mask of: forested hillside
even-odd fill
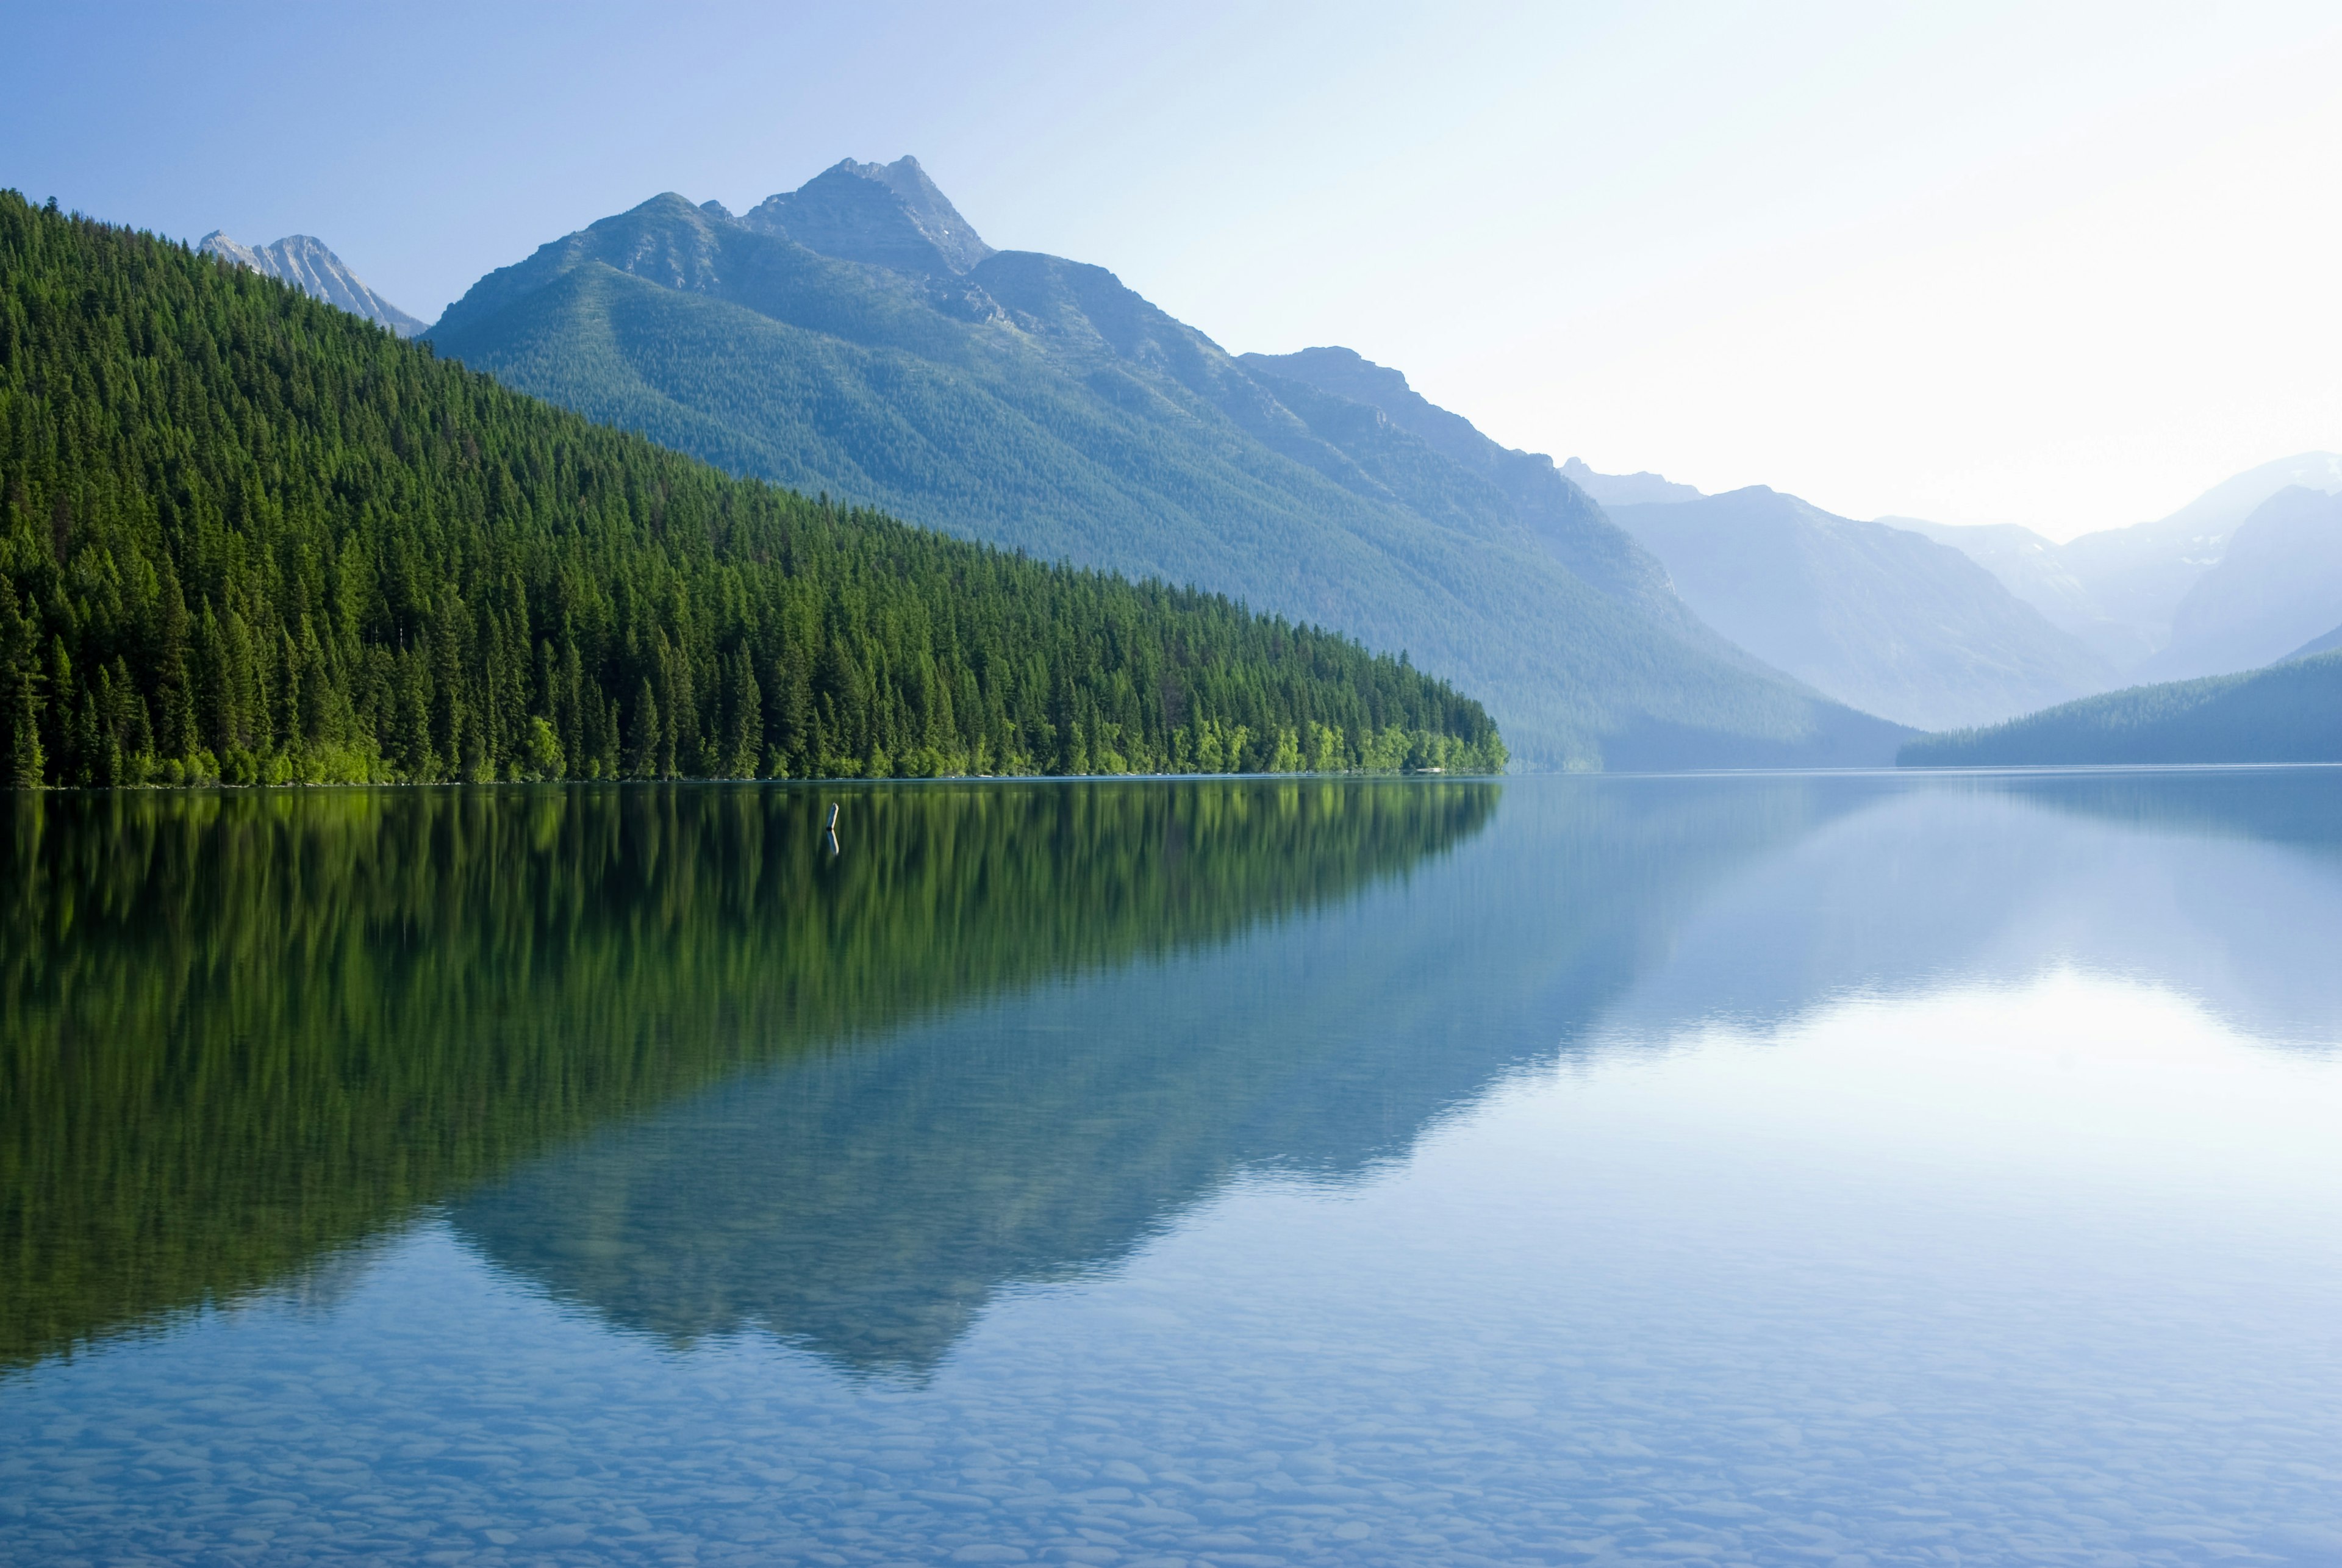
[[[1905,730],[1833,703],[1731,646],[1684,611],[1648,557],[1543,460],[1496,449],[1476,433],[1459,448],[1433,419],[1425,435],[1367,403],[1243,364],[1099,268],[1031,252],[992,251],[923,183],[916,211],[866,165],[847,165],[739,219],[671,194],[595,224],[482,279],[427,334],[441,351],[507,383],[739,472],[878,505],[924,525],[1105,569],[1183,580],[1411,655],[1487,702],[1516,757],[1543,767],[1885,764]],[[950,248],[921,236],[949,227]]]
[[[143,235],[43,210],[0,192],[0,775],[15,783],[847,775],[1501,767],[1506,752],[1482,706],[1406,664],[1202,593],[1042,564],[745,480],[516,394],[285,285]]]
[[[1905,766],[2252,764],[2342,762],[2342,652],[2326,652],[2239,674],[2127,689],[2074,702],[1989,728],[1925,736],[1902,747],[1899,761]]]

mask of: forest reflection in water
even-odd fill
[[[0,1552],[296,1562],[443,1555],[585,1562],[1258,1561],[2334,1561],[2342,1172],[2329,1132],[2342,1102],[2342,770],[927,786],[846,795],[843,854],[828,857],[820,791],[742,788],[55,801],[20,835],[7,984],[6,1304],[17,1365],[0,1379]]]
[[[1497,800],[1496,785],[1212,781],[1179,784],[600,788],[17,794],[0,806],[0,1370],[261,1288],[594,1128],[809,1047],[840,1045],[977,996],[1204,944],[1346,896],[1479,832]],[[829,804],[842,806],[843,853],[824,830]]]
[[[2317,952],[2342,917],[2333,773],[2329,772],[1608,781],[1515,784],[1506,852],[1480,858],[1468,879],[1227,945],[1262,922],[1329,908],[1483,832],[1504,785],[1340,781],[807,789],[545,789],[24,796],[15,802],[1,974],[1,1366],[276,1283],[436,1203],[489,1258],[626,1326],[680,1343],[754,1325],[868,1369],[931,1367],[1001,1284],[1063,1276],[1112,1259],[1244,1167],[1338,1176],[1401,1153],[1436,1116],[1540,1054],[1664,1036],[1692,1018],[1779,1022],[1828,996],[2069,963],[2153,975],[2274,1039],[2342,1034],[2342,984]],[[1023,993],[1012,1014],[970,1031],[956,1005]],[[1045,984],[1188,953],[1101,986]],[[851,853],[833,853],[821,826],[838,801]]]

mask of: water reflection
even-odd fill
[[[626,1328],[679,1343],[757,1328],[861,1370],[929,1371],[1006,1285],[1071,1278],[1116,1260],[1244,1169],[1342,1179],[1403,1153],[1440,1116],[1527,1064],[1673,1035],[1704,1020],[1770,1029],[1844,994],[1909,994],[1959,981],[2014,984],[2063,966],[2146,977],[2189,991],[2236,1025],[2293,1040],[2342,1037],[2342,968],[2323,960],[2342,916],[2342,856],[2335,854],[2334,776],[2298,773],[2184,777],[2167,789],[2094,775],[1906,781],[1838,778],[1567,781],[1514,786],[1501,831],[1468,853],[1456,875],[1180,962],[1138,965],[902,1032],[866,1049],[793,1062],[565,1148],[455,1208],[457,1228],[495,1263]]]
[[[979,996],[1231,938],[1256,924],[1338,901],[1473,836],[1495,808],[1495,786],[1462,783],[1420,787],[1211,782],[1174,786],[947,786],[820,792],[783,789],[543,789],[14,796],[0,854],[0,1369],[297,1276],[316,1261],[591,1129],[810,1047],[836,1047]],[[832,854],[821,821],[840,799],[848,853]]]
[[[2342,774],[2258,774],[1595,780],[874,791],[848,802],[845,856],[827,860],[816,794],[760,790],[365,796],[349,829],[246,796],[199,830],[48,819],[28,860],[45,880],[13,918],[47,956],[9,970],[9,1254],[105,1289],[0,1287],[36,1352],[148,1312],[275,1282],[275,1297],[0,1382],[0,1554],[301,1562],[340,1556],[628,1563],[1716,1561],[2332,1562],[2342,1279],[2335,915],[2342,911]],[[152,1238],[185,1223],[222,1261]]]

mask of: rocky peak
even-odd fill
[[[215,229],[198,243],[197,251],[294,285],[311,296],[380,324],[403,337],[414,336],[425,325],[389,303],[365,283],[321,241],[311,235],[292,235],[264,247],[250,247]]]
[[[821,254],[924,276],[950,276],[966,273],[993,253],[911,155],[886,165],[843,160],[795,191],[773,195],[738,218],[744,225],[786,237]]]

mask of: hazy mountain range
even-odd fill
[[[1519,758],[1533,766],[1753,765],[1883,762],[1907,726],[1947,730],[1984,726],[2125,684],[2247,670],[2342,634],[2342,457],[2313,453],[2240,474],[2164,519],[2057,543],[2027,528],[1843,518],[1759,485],[1714,497],[1651,472],[1620,475],[1505,447],[1411,389],[1403,374],[1339,347],[1232,355],[1093,265],[991,246],[908,156],[887,165],[845,162],[742,213],[666,195],[555,241],[479,281],[426,335],[438,348],[513,385],[726,466],[1048,557],[1196,584],[1411,654],[1489,701]],[[203,247],[406,333],[416,328],[315,240],[297,235],[255,252],[215,233]]]
[[[2114,673],[2105,661],[2023,603],[1977,562],[1913,532],[1835,516],[1796,497],[1756,486],[1694,500],[1610,505],[1611,515],[1661,559],[1684,599],[1711,625],[1759,657],[1857,707],[1925,729],[1959,728],[1991,722],[2106,688]]]
[[[1920,532],[1968,554],[2056,624],[2089,643],[2126,674],[2159,679],[2231,671],[2267,662],[2292,644],[2238,643],[2219,628],[2232,623],[2250,592],[2241,580],[2267,568],[2267,550],[2247,549],[2244,567],[2227,586],[2212,587],[2249,521],[2289,487],[2327,494],[2342,492],[2342,455],[2313,452],[2261,465],[2225,481],[2164,519],[2080,535],[2061,544],[2018,526],[1958,527],[1894,518],[1882,520]],[[2342,623],[2342,595],[2333,595],[2320,625]],[[2207,602],[2187,608],[2199,588],[2209,591]],[[2249,649],[2270,647],[2256,658]]]
[[[216,229],[198,242],[197,250],[295,285],[314,297],[376,322],[405,338],[423,331],[424,323],[395,306],[373,290],[321,241],[310,235],[294,235],[260,248],[246,246]]]
[[[1665,571],[1546,458],[1507,451],[1409,392],[1402,376],[1337,350],[1241,361],[1093,265],[987,245],[910,158],[886,166],[847,162],[739,215],[669,194],[563,237],[477,283],[427,334],[437,349],[515,385],[745,473],[885,508],[912,521],[1058,559],[1192,583],[1409,654],[1487,701],[1517,758],[1548,768],[1885,761],[1902,733],[1774,671],[1704,624],[1667,587]]]

